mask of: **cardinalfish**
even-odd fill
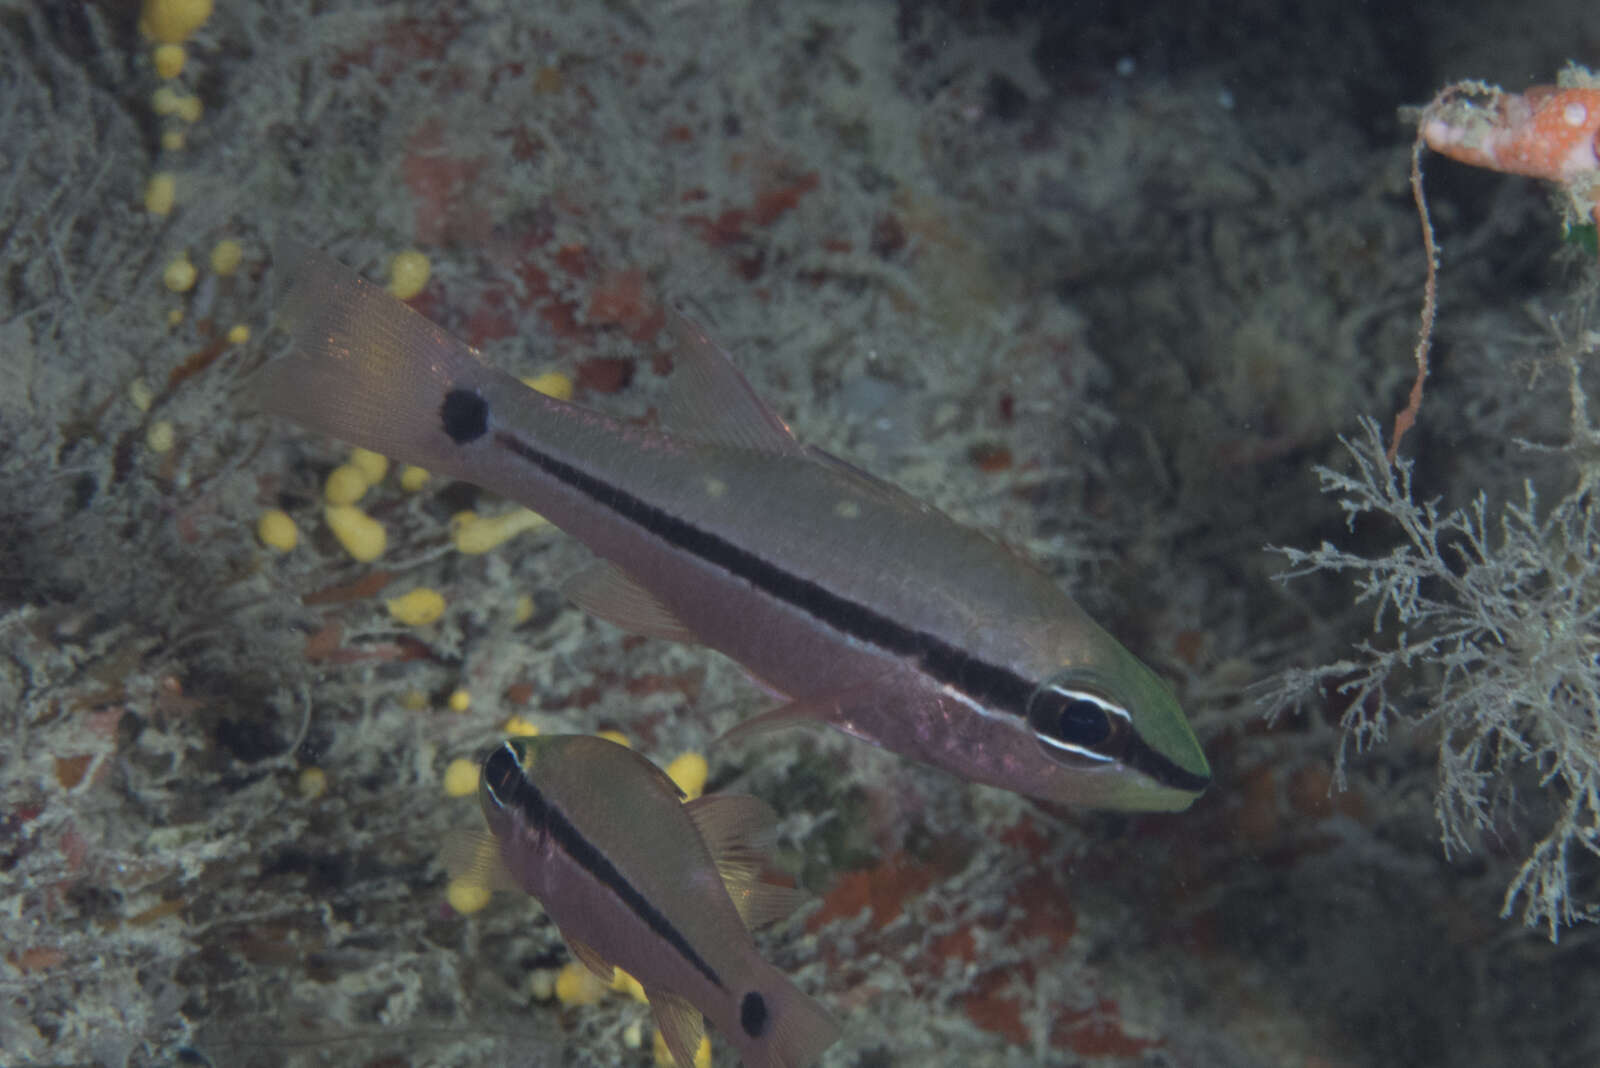
[[[317,431],[488,489],[525,505],[587,544],[601,559],[566,582],[564,593],[585,610],[632,632],[707,645],[734,659],[785,703],[734,728],[730,736],[800,722],[819,722],[971,780],[1051,801],[1133,810],[1182,810],[1208,785],[1209,766],[1170,689],[1042,573],[996,542],[834,456],[800,444],[705,332],[680,315],[670,315],[676,361],[659,427],[640,426],[533,390],[409,307],[319,251],[291,250],[281,311],[295,346],[261,372],[264,407]]]
[[[600,737],[570,735],[510,738],[489,753],[480,765],[479,798],[491,835],[457,840],[451,862],[461,877],[495,889],[519,889],[537,898],[575,956],[608,982],[620,966],[641,984],[665,1042],[680,1068],[690,1068],[703,1033],[702,1015],[735,1043],[747,1068],[805,1068],[838,1038],[839,1028],[827,1011],[759,955],[748,929],[785,917],[804,894],[760,880],[765,860],[752,842],[770,830],[774,814],[753,796],[712,794],[680,804],[681,791],[663,771],[627,748]]]

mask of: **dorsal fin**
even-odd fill
[[[883,503],[918,514],[923,514],[934,511],[933,506],[911,494],[897,485],[871,473],[853,463],[815,446],[806,446],[804,451],[808,458],[815,460],[847,479],[865,496],[873,497]]]
[[[788,916],[807,896],[803,891],[762,881],[761,876],[768,863],[762,847],[770,836],[776,820],[775,813],[762,801],[751,796],[712,794],[687,802],[684,807],[704,840],[732,901],[746,927],[758,928]]]
[[[675,364],[662,410],[662,425],[675,434],[698,441],[776,454],[797,455],[804,451],[781,419],[759,397],[725,351],[691,320],[675,310],[668,310],[667,321],[675,342]]]
[[[718,860],[731,850],[758,845],[774,828],[777,818],[775,812],[763,801],[753,796],[740,794],[709,794],[685,803],[684,807],[699,832],[714,860]]]
[[[572,736],[571,742],[576,746],[602,747],[620,752],[610,752],[610,757],[626,762],[631,762],[668,797],[679,802],[686,796],[684,790],[660,767],[651,760],[621,743],[600,735]]]

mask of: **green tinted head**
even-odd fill
[[[1178,810],[1187,807],[1210,783],[1210,768],[1172,692],[1158,676],[1114,641],[1111,668],[1068,667],[1049,678],[1030,695],[1026,711],[1028,726],[1043,753],[1076,780],[1068,796],[1073,800],[1115,808]]]

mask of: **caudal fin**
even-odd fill
[[[745,1031],[741,1054],[748,1068],[809,1068],[840,1035],[839,1023],[821,1004],[801,991],[774,968],[770,974],[778,981],[769,985],[770,993],[759,1010],[749,999],[762,996],[754,993],[746,994],[740,1005],[740,1025]],[[751,1036],[751,1029],[761,1030],[762,1034]],[[757,1028],[750,1027],[764,1014]]]
[[[276,257],[288,280],[278,303],[279,323],[294,339],[293,351],[267,365],[251,384],[262,407],[319,432],[441,473],[461,475],[462,449],[446,432],[442,410],[447,396],[457,390],[477,390],[514,379],[479,362],[474,351],[395,297],[316,249],[283,241]]]

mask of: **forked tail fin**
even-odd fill
[[[282,241],[275,257],[289,279],[278,301],[280,324],[294,340],[293,351],[267,365],[250,385],[263,408],[325,434],[437,472],[461,477],[462,450],[444,431],[441,409],[451,391],[484,389],[515,379],[480,362],[472,349],[381,288],[369,282],[320,250]]]
[[[769,989],[772,1003],[763,1009],[765,1033],[752,1037],[747,1026],[741,1047],[741,1054],[748,1068],[810,1068],[840,1036],[840,1027],[834,1017],[817,1001],[804,993],[773,967],[770,974],[776,982],[764,984]],[[741,1025],[754,1023],[748,999],[757,995],[747,994],[740,1007]]]

